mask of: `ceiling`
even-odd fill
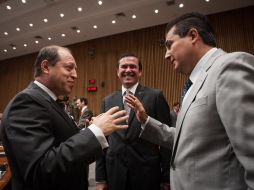
[[[26,4],[21,2],[25,0],[0,0],[0,60],[2,60],[27,54],[37,52],[41,47],[52,44],[62,45],[62,46],[110,35],[157,25],[166,23],[171,19],[186,12],[194,11],[198,11],[205,14],[210,14],[248,6],[254,5],[254,0],[211,0],[207,2],[209,0],[102,0],[102,5],[98,5],[98,0],[26,0]],[[179,6],[182,2],[184,6],[181,9]],[[82,12],[76,9],[81,6]],[[7,9],[8,4],[12,9]],[[136,14],[136,19],[131,17]],[[63,13],[63,18],[59,15]],[[45,18],[49,22],[44,22]],[[93,28],[95,24],[98,28]],[[158,10],[157,14],[153,11]],[[16,28],[21,29],[18,32]],[[111,23],[114,19],[115,23]],[[29,24],[33,24],[32,28]],[[80,30],[79,34],[76,30]],[[51,40],[48,39],[50,36]]]

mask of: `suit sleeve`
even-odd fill
[[[96,138],[90,130],[85,130],[75,134],[66,140],[61,140],[56,147],[56,138],[51,120],[55,115],[42,105],[26,94],[21,94],[15,99],[10,107],[7,117],[8,127],[5,129],[10,148],[9,150],[12,154],[15,160],[16,168],[19,168],[17,172],[21,172],[20,176],[24,176],[24,182],[30,184],[35,189],[50,189],[55,188],[57,182],[67,179],[70,173],[74,173],[80,165],[82,165],[90,163],[97,159],[102,153],[101,147]],[[66,124],[59,122],[59,125]]]
[[[220,73],[218,79],[216,87],[216,100],[217,110],[224,126],[230,142],[233,148],[235,154],[237,158],[243,167],[245,171],[245,178],[248,189],[254,189],[254,166],[253,162],[254,158],[254,57],[251,55],[243,53],[238,53],[237,56],[229,56],[226,60],[220,61],[224,64]]]
[[[106,148],[102,151],[104,151],[104,153],[96,162],[96,166],[95,170],[96,170],[95,174],[96,182],[105,182],[107,181],[106,164],[106,160],[105,155],[107,150]],[[101,113],[104,113],[106,111],[105,108],[105,98],[102,102],[101,109]]]
[[[161,122],[167,125],[168,126],[170,126],[171,122],[170,114],[170,110],[167,102],[161,91],[158,94],[158,96],[156,98],[155,108],[156,118]],[[161,146],[160,148],[161,164],[161,171],[162,169],[161,176],[161,182],[164,183],[169,183],[170,164],[171,152],[172,154],[171,149],[166,148]]]

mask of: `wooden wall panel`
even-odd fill
[[[75,95],[88,97],[89,107],[93,110],[95,114],[99,114],[100,105],[102,98],[121,87],[116,74],[116,66],[118,58],[123,52],[133,52],[140,57],[143,67],[142,76],[140,82],[145,85],[163,90],[164,95],[171,106],[174,102],[179,100],[182,87],[186,77],[174,72],[173,67],[164,60],[165,49],[163,44],[165,24],[153,27],[105,37],[76,44],[69,46],[72,51],[78,66],[78,79],[70,97]],[[215,29],[218,46],[229,52],[232,51],[245,51],[254,54],[254,25],[252,19],[253,17],[254,7],[240,9],[209,16]],[[2,61],[0,63],[0,85],[1,89],[0,94],[0,112],[2,112],[10,99],[18,92],[27,86],[33,79],[33,63],[37,54],[33,54]],[[96,93],[87,93],[86,89],[88,86],[88,79],[95,79],[98,90]]]

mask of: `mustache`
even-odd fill
[[[132,77],[136,75],[134,74],[136,73],[130,72],[126,73],[122,73],[121,76],[128,76]]]

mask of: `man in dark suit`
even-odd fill
[[[86,98],[82,97],[81,97],[79,98],[78,98],[76,102],[77,104],[77,106],[80,111],[80,116],[79,120],[78,125],[79,128],[83,128],[86,127],[87,123],[87,121],[90,121],[93,115],[92,111],[88,108],[88,102]]]
[[[116,107],[103,114],[92,119],[92,123],[86,130],[80,130],[57,102],[57,97],[67,95],[71,92],[77,77],[75,61],[70,51],[66,48],[55,46],[49,46],[42,49],[38,55],[35,64],[35,81],[31,83],[28,87],[16,95],[7,106],[4,112],[2,122],[2,139],[5,151],[10,165],[12,176],[12,190],[30,190],[34,189],[43,190],[68,190],[72,189],[79,190],[83,190],[88,189],[86,168],[88,164],[94,161],[102,155],[103,149],[108,146],[105,136],[118,129],[127,128],[116,124],[127,119],[121,115],[127,113],[124,111],[118,111]]]
[[[213,30],[206,16],[198,13],[189,13],[175,19],[170,22],[167,27],[166,40],[166,58],[170,63],[174,65],[175,70],[189,76],[192,84],[183,99],[183,103],[177,119],[176,128],[169,127],[156,120],[151,117],[148,117],[142,104],[136,97],[130,95],[126,100],[135,110],[140,122],[144,123],[141,138],[145,139],[163,146],[170,147],[174,146],[173,150],[170,173],[172,190],[249,190],[254,189],[254,166],[253,162],[254,158],[254,56],[250,54],[242,52],[227,53],[215,47],[216,43]]]
[[[169,177],[170,150],[160,147],[145,140],[140,139],[139,135],[141,131],[141,126],[135,116],[134,112],[132,110],[129,114],[128,123],[129,128],[112,134],[108,137],[109,147],[102,158],[96,162],[96,172],[97,190],[107,189],[112,190],[159,190],[161,184],[164,189],[168,189]],[[142,66],[138,58],[132,54],[125,54],[120,58],[117,70],[117,74],[122,84],[122,89],[104,98],[101,107],[101,112],[104,112],[115,106],[118,106],[124,108],[124,97],[126,92],[134,94],[142,101],[149,113],[160,121],[170,124],[170,112],[169,107],[161,91],[159,90],[146,87],[139,84],[139,80],[142,70]]]

